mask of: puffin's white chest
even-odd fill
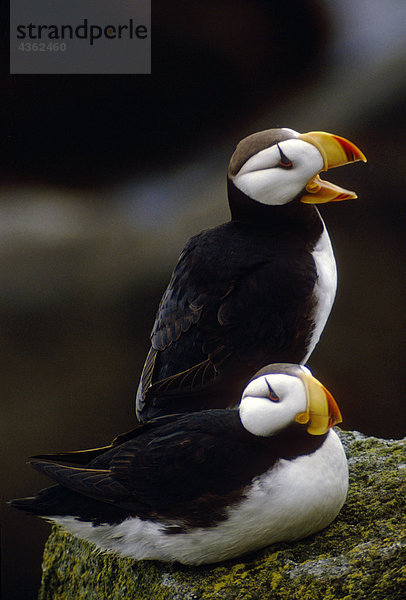
[[[282,460],[265,474],[255,478],[245,498],[238,504],[228,509],[227,518],[213,527],[193,529],[186,533],[165,535],[163,526],[158,523],[134,518],[130,518],[118,525],[93,526],[89,523],[80,522],[71,517],[59,517],[54,519],[75,535],[94,543],[103,550],[138,559],[177,561],[187,564],[213,563],[229,559],[279,541],[293,541],[311,534],[327,526],[337,515],[345,500],[348,487],[348,473],[346,457],[340,439],[331,429],[324,443],[315,453],[292,460]]]
[[[306,356],[302,362],[305,364],[310,356],[319,340],[325,326],[333,305],[336,293],[337,285],[337,272],[335,259],[330,239],[326,228],[323,221],[323,232],[312,253],[313,258],[316,266],[317,278],[314,291],[317,301],[316,309],[313,316],[314,322],[314,327],[308,347]]]

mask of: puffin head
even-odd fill
[[[305,427],[308,433],[312,435],[322,435],[328,432],[329,428],[342,421],[340,410],[331,394],[311,373],[309,369],[303,366],[286,363],[280,363],[267,366],[262,369],[250,380],[243,393],[239,408],[240,419],[245,429],[256,436],[267,437],[275,435],[290,425],[297,423]]]
[[[270,129],[253,134],[241,140],[231,158],[228,171],[228,179],[240,192],[263,205],[280,206],[288,203],[298,197],[301,202],[314,204],[356,198],[356,194],[321,179],[318,174],[323,171],[360,160],[367,162],[364,154],[351,142],[341,137],[328,133],[316,131],[302,134],[287,128]]]

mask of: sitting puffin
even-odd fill
[[[345,500],[348,486],[347,462],[342,445],[332,426],[341,420],[340,412],[331,394],[314,378],[306,367],[289,364],[274,364],[259,371],[245,388],[238,410],[222,409],[163,416],[152,420],[117,438],[108,447],[63,454],[37,456],[31,459],[32,466],[56,481],[57,485],[43,490],[35,497],[10,501],[14,507],[56,522],[73,534],[95,544],[100,550],[138,559],[150,559],[195,564],[223,561],[276,542],[298,540],[327,526],[338,514]]]
[[[289,128],[263,130],[240,141],[231,159],[228,172],[228,195],[231,217],[229,222],[202,232],[189,240],[180,256],[167,289],[162,298],[151,335],[151,348],[147,356],[137,392],[136,413],[140,422],[168,413],[229,407],[241,394],[245,383],[262,365],[277,362],[306,363],[319,339],[330,312],[336,292],[336,265],[328,233],[314,204],[356,198],[356,194],[322,180],[318,172],[366,158],[354,144],[338,136],[322,132],[298,133]]]

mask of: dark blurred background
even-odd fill
[[[286,3],[255,0],[218,0],[213,4],[152,0],[152,76],[11,76],[2,74],[0,104],[3,117],[0,164],[1,330],[5,388],[1,400],[2,478],[2,558],[4,599],[31,600],[37,596],[43,545],[49,533],[49,525],[4,506],[4,499],[29,495],[49,483],[24,463],[28,455],[103,445],[135,424],[133,401],[157,305],[182,246],[192,234],[228,219],[225,183],[228,160],[238,140],[251,132],[275,126],[287,126],[303,132],[317,129],[334,132],[355,142],[368,156],[367,166],[359,163],[329,173],[328,178],[359,193],[359,199],[320,207],[335,248],[339,272],[339,288],[335,306],[322,340],[310,360],[311,369],[333,392],[344,414],[343,427],[382,437],[401,437],[405,434],[404,373],[404,260],[405,68],[404,3],[400,1],[292,0]]]

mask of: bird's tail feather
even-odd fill
[[[9,505],[28,514],[32,514],[40,516],[46,516],[62,514],[67,514],[64,511],[64,506],[66,502],[66,491],[62,490],[61,486],[57,485],[40,491],[36,496],[23,498],[13,499],[8,502]]]

